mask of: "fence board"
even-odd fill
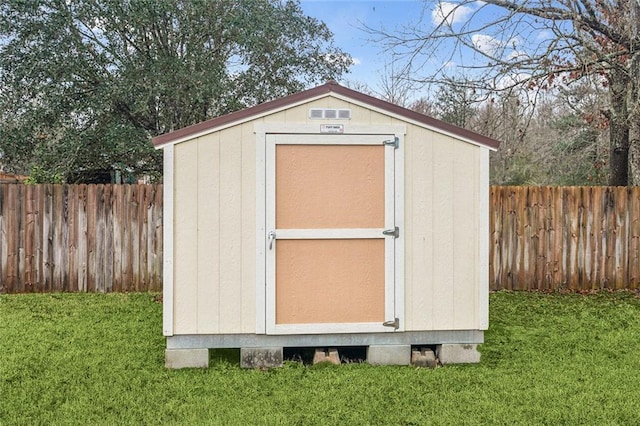
[[[162,287],[162,185],[42,185],[0,184],[0,293],[68,291],[159,291]]]

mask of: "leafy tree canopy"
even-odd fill
[[[7,169],[24,173],[35,167],[53,178],[91,169],[112,169],[160,176],[161,158],[148,141],[150,137],[301,90],[306,87],[339,77],[351,63],[350,57],[334,47],[331,33],[323,23],[304,15],[297,0],[5,0],[0,7],[0,160]]]

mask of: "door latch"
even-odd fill
[[[392,229],[390,229],[382,231],[382,234],[386,236],[392,236],[395,238],[399,238],[399,226],[398,228],[397,226]]]
[[[276,235],[275,231],[271,231],[268,233],[269,249],[270,250],[272,250],[274,239],[275,241]]]
[[[399,318],[396,317],[393,321],[386,321],[382,323],[383,326],[388,327],[393,327],[395,331],[396,330],[399,328]]]

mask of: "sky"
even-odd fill
[[[436,50],[423,57],[425,68],[420,71],[423,75],[432,74],[438,68],[450,75],[463,74],[468,76],[487,71],[472,67],[485,66],[490,61],[483,53],[498,56],[506,60],[518,57],[526,57],[535,51],[545,52],[550,39],[550,32],[541,24],[525,19],[487,28],[483,25],[495,21],[497,17],[504,14],[504,10],[487,4],[481,0],[469,2],[457,8],[454,0],[301,0],[301,7],[306,14],[324,22],[334,34],[335,45],[351,55],[355,63],[340,82],[365,83],[376,92],[380,90],[380,81],[385,73],[385,66],[390,69],[392,54],[384,51],[382,43],[373,41],[371,35],[363,31],[362,27],[381,28],[393,32],[417,23],[425,33],[429,33],[444,21],[456,32],[466,30],[466,42],[475,47],[475,51],[468,47],[454,48],[454,42],[450,39],[443,41]],[[527,74],[509,75],[495,82],[496,86],[509,85],[514,81],[526,78]]]
[[[390,55],[383,52],[383,45],[371,41],[371,36],[361,29],[365,25],[374,28],[396,29],[402,25],[415,20],[421,16],[423,9],[423,2],[418,0],[395,0],[379,1],[363,0],[301,0],[301,7],[306,14],[324,22],[334,34],[334,40],[336,45],[351,55],[355,63],[345,78],[351,80],[375,86],[384,72],[385,62],[389,62]]]

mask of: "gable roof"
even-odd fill
[[[275,100],[267,102],[242,110],[207,120],[200,123],[152,138],[153,145],[157,148],[177,143],[241,123],[313,100],[334,94],[353,102],[382,112],[413,123],[420,126],[444,133],[463,140],[495,150],[499,147],[500,142],[496,140],[428,116],[388,102],[342,86],[334,81],[330,81],[325,84]]]

